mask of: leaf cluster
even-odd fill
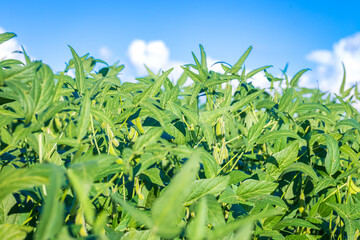
[[[81,57],[69,46],[73,57],[62,72],[54,73],[50,67],[40,61],[32,61],[24,51],[25,63],[10,59],[0,61],[0,239],[95,239],[355,239],[359,238],[360,202],[359,174],[360,140],[360,114],[352,105],[360,99],[356,85],[345,91],[345,69],[339,96],[309,88],[299,87],[298,82],[307,69],[299,71],[292,79],[288,79],[285,68],[282,79],[275,77],[267,70],[272,66],[264,66],[247,73],[244,63],[252,48],[247,49],[234,66],[220,61],[223,73],[208,70],[205,51],[200,44],[200,61],[193,52],[194,63],[182,66],[183,74],[174,84],[169,77],[172,69],[156,73],[148,69],[148,76],[137,78],[137,82],[121,82],[119,77],[124,66],[117,63],[113,65],[86,55]],[[271,89],[258,89],[252,84],[253,76],[263,73],[271,84]],[[12,38],[15,33],[0,34],[0,44]],[[185,86],[188,78],[194,83]],[[74,70],[75,78],[67,73]]]

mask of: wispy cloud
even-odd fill
[[[156,73],[161,70],[165,70],[169,69],[173,67],[174,69],[169,77],[172,81],[176,81],[180,76],[182,72],[180,66],[184,64],[183,62],[178,60],[174,60],[170,58],[170,49],[166,45],[164,41],[160,40],[153,41],[147,42],[143,40],[137,39],[131,42],[128,48],[127,54],[129,59],[130,67],[130,74],[137,76],[146,75],[147,73],[145,65],[152,71]],[[128,76],[125,78],[129,78],[129,74]]]
[[[113,57],[113,53],[111,49],[106,46],[101,46],[99,49],[99,53],[101,58],[106,61],[112,60],[110,59]]]
[[[328,90],[335,93],[339,91],[343,75],[342,62],[344,63],[346,70],[346,88],[351,86],[360,81],[360,32],[353,35],[341,39],[333,45],[332,50],[315,50],[306,56],[307,60],[314,62],[316,65],[315,69],[306,76],[307,83],[314,86],[316,81],[320,82],[318,87],[322,90]]]

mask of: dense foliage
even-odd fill
[[[11,59],[0,61],[0,239],[71,239],[76,238],[95,239],[343,239],[358,239],[360,226],[360,196],[359,179],[360,135],[359,112],[351,105],[359,99],[357,85],[345,91],[345,73],[339,97],[316,89],[300,88],[297,83],[306,69],[298,72],[292,79],[288,79],[285,70],[283,78],[276,78],[267,71],[270,65],[248,72],[243,65],[251,46],[234,65],[219,63],[224,70],[223,74],[208,70],[204,50],[200,45],[200,59],[193,54],[195,64],[183,65],[184,74],[174,83],[167,78],[172,69],[156,74],[148,70],[149,76],[138,78],[136,83],[121,82],[118,76],[124,65],[109,65],[88,55],[81,57],[70,47],[73,59],[69,61],[64,72],[54,73],[48,65],[38,61],[31,61],[24,51],[25,63]],[[258,89],[251,84],[254,74],[265,74],[272,87],[268,89]],[[16,34],[6,33],[0,35],[0,44]],[[65,73],[75,68],[75,79]],[[183,86],[188,77],[194,82],[189,86]],[[93,67],[100,64],[104,67],[96,72]],[[230,80],[240,83],[234,90]],[[274,83],[283,82],[275,89]]]

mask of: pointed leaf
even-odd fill
[[[286,130],[278,130],[280,131],[268,132],[267,132],[258,139],[257,144],[260,144],[267,143],[273,140],[278,139],[282,137],[289,137],[301,140],[300,136],[294,132]]]
[[[319,230],[319,228],[313,224],[305,220],[298,218],[287,218],[280,221],[280,222],[273,227],[273,229],[277,230],[281,230],[287,227],[301,227],[314,229]]]
[[[1,44],[6,41],[10,40],[12,38],[17,36],[17,35],[11,32],[7,32],[0,34],[0,44]]]
[[[243,98],[242,98],[238,101],[233,104],[232,103],[231,110],[232,112],[240,110],[243,107],[248,104],[253,100],[259,96],[264,92],[264,89],[263,89],[256,92],[250,94]]]
[[[81,59],[72,47],[68,45],[69,49],[70,48],[73,58],[75,66],[75,78],[77,90],[82,94],[84,93],[86,85],[85,80],[86,76],[85,74],[83,65]]]
[[[195,152],[187,161],[184,165],[180,172],[173,178],[168,186],[164,190],[163,194],[155,201],[151,210],[153,215],[154,228],[160,230],[173,229],[177,227],[173,225],[174,223],[174,218],[177,218],[175,210],[182,208],[184,202],[188,197],[191,190],[190,185],[194,180],[197,173],[198,167],[198,160],[200,157],[199,152]]]
[[[307,71],[311,69],[304,69],[296,73],[292,79],[291,78],[290,85],[292,87],[296,87],[298,84],[300,77]]]
[[[295,162],[285,169],[284,170],[282,174],[284,174],[288,172],[295,171],[300,171],[306,174],[311,177],[311,178],[317,182],[319,179],[316,173],[313,168],[313,167],[310,166],[301,162]]]
[[[175,68],[171,68],[165,72],[157,79],[156,80],[151,87],[150,97],[153,97],[157,95],[161,88],[161,87],[168,76],[172,71]]]
[[[189,224],[186,230],[186,234],[189,238],[190,239],[198,240],[199,239],[204,239],[206,235],[206,225],[205,227],[207,216],[207,210],[208,208],[206,198],[201,198],[195,209],[195,217]]]
[[[83,100],[85,101],[83,102],[82,103],[79,118],[77,125],[78,133],[77,137],[79,142],[84,138],[87,133],[89,124],[90,123],[91,109],[91,105],[90,98],[88,94],[86,94]]]
[[[246,78],[250,78],[257,74],[258,73],[266,69],[273,67],[272,65],[266,65],[268,66],[264,66],[253,70],[246,74]]]
[[[344,92],[345,85],[346,79],[346,71],[344,63],[342,61],[343,73],[343,78],[340,88],[340,94],[343,94]]]
[[[60,202],[59,195],[58,197],[58,192],[61,188],[62,184],[65,182],[64,173],[65,173],[63,169],[54,167],[50,179],[50,184],[47,190],[47,195],[45,200],[45,204],[42,211],[39,224],[35,233],[35,239],[51,239],[55,238],[63,226],[64,218],[63,214],[64,210],[64,203]]]
[[[252,46],[250,46],[240,58],[231,69],[230,72],[231,74],[235,74],[240,70],[242,66],[252,49]]]
[[[324,136],[326,140],[327,150],[327,154],[325,160],[325,167],[327,172],[330,176],[334,174],[339,170],[340,166],[340,154],[338,144],[338,142],[332,137],[330,135],[324,134]]]
[[[359,122],[358,122],[354,119],[343,119],[345,120],[341,120],[336,123],[335,127],[344,126],[349,126],[354,128],[358,130],[359,132],[360,130],[360,126]]]

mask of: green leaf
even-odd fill
[[[22,65],[24,64],[20,61],[15,59],[6,59],[2,61],[0,61],[0,66],[6,68],[10,68],[15,65]]]
[[[242,226],[236,233],[233,239],[237,239],[248,240],[252,239],[253,235],[253,230],[255,225],[255,221],[249,221],[242,225]]]
[[[111,197],[114,201],[122,206],[126,212],[127,212],[140,223],[143,224],[149,228],[151,228],[153,225],[153,221],[145,211],[142,211],[136,208],[128,203],[120,197],[118,193],[114,193],[116,194],[112,194]]]
[[[232,103],[231,110],[233,112],[240,110],[243,107],[248,104],[263,93],[264,91],[264,89],[263,89],[256,92],[250,94],[243,98],[242,98],[238,101],[233,104]]]
[[[289,146],[271,156],[267,161],[266,167],[266,171],[272,176],[276,178],[280,176],[283,170],[290,166],[291,164],[295,162],[298,155],[299,146],[298,142],[293,142],[289,144]]]
[[[259,120],[257,123],[250,127],[248,134],[248,141],[250,146],[255,143],[257,139],[258,139],[262,132],[266,123],[267,118],[267,114],[263,114],[263,115]]]
[[[296,162],[292,164],[289,167],[285,168],[282,174],[284,174],[288,172],[296,171],[300,171],[306,174],[311,177],[311,178],[317,182],[319,179],[316,173],[312,167],[304,163],[300,162]]]
[[[350,204],[342,204],[338,203],[326,202],[326,206],[327,205],[337,212],[338,215],[344,219],[349,218],[350,213],[351,209],[351,208]]]
[[[319,193],[320,191],[329,187],[333,187],[337,185],[337,181],[336,180],[329,177],[324,177],[326,178],[321,178],[314,187],[313,191],[311,192],[315,195]]]
[[[330,135],[324,134],[325,140],[326,138],[327,150],[327,154],[325,160],[325,167],[327,172],[330,176],[334,174],[339,170],[340,166],[340,154],[338,144],[338,142],[332,137]]]
[[[191,187],[190,185],[191,191],[189,196],[186,200],[185,205],[190,205],[195,201],[200,198],[208,194],[210,194],[216,196],[220,194],[225,189],[229,182],[230,178],[229,176],[225,176],[221,177],[216,177],[209,179],[202,179],[192,182]]]
[[[243,227],[246,227],[249,222],[252,222],[260,220],[264,218],[265,218],[282,214],[281,212],[273,210],[267,210],[265,209],[264,211],[258,214],[252,214],[228,223],[222,225],[217,227],[212,233],[209,237],[209,239],[220,239],[225,236],[232,232],[237,230]]]
[[[360,203],[356,203],[354,204],[349,204],[351,205],[350,210],[349,218],[354,220],[358,220],[360,217]]]
[[[194,53],[192,51],[192,55],[196,64],[197,69],[199,73],[199,76],[201,80],[201,82],[205,82],[207,79],[207,72],[204,71],[203,67],[202,67]]]
[[[91,105],[90,98],[88,94],[86,94],[84,98],[83,97],[84,102],[82,102],[81,107],[79,118],[77,126],[78,132],[77,137],[79,142],[84,138],[87,133],[89,124],[90,124],[91,109]]]
[[[204,168],[205,174],[208,179],[209,177],[209,179],[217,176],[217,173],[219,169],[219,166],[216,161],[214,157],[208,152],[204,151],[200,151],[200,161]]]
[[[4,43],[6,41],[10,40],[12,38],[18,36],[14,33],[10,32],[7,32],[0,34],[0,44]]]
[[[304,69],[296,73],[292,79],[291,78],[290,85],[292,87],[296,87],[298,84],[300,77],[307,71],[311,69]]]
[[[165,111],[160,110],[159,108],[152,103],[148,102],[142,102],[140,106],[141,107],[144,109],[148,110],[151,114],[149,116],[157,120],[161,125],[161,126],[165,127],[165,121],[166,121],[168,116],[165,112]]]
[[[12,168],[8,167],[7,170],[3,169],[0,175],[0,200],[4,199],[8,195],[17,191],[22,190],[30,189],[37,186],[45,185],[49,183],[49,177],[51,173],[51,169],[52,169],[50,165],[42,164],[38,164],[40,165],[35,165],[29,168],[17,169]]]
[[[172,179],[170,183],[164,190],[161,196],[154,202],[151,210],[153,218],[153,228],[157,231],[159,235],[167,238],[171,238],[177,235],[180,230],[174,221],[178,218],[177,213],[178,209],[182,208],[183,204],[188,197],[191,190],[190,185],[194,180],[198,170],[198,160],[200,157],[199,152],[195,152],[187,161],[184,165],[180,172]],[[172,230],[172,232],[168,232]]]
[[[16,239],[17,240],[21,240],[25,239],[28,233],[32,231],[32,227],[26,226],[21,226],[13,224],[0,224],[0,239],[5,240],[12,240]]]
[[[336,123],[335,127],[338,128],[340,126],[349,126],[354,128],[358,130],[359,132],[360,130],[360,124],[354,119],[343,119],[345,120],[341,120]]]
[[[250,175],[240,170],[234,170],[229,173],[230,179],[230,184],[234,184],[236,185],[243,181],[244,180],[251,177]]]
[[[253,70],[246,74],[246,78],[250,78],[257,74],[258,73],[266,69],[273,67],[272,65],[266,65],[268,66],[264,66]]]
[[[44,112],[47,108],[51,106],[53,99],[55,90],[55,86],[54,77],[53,73],[49,66],[45,64],[42,64],[39,71],[38,70],[37,75],[33,80],[33,84],[32,88],[31,95],[34,101],[35,107],[35,108],[34,112],[38,114]]]
[[[346,79],[346,71],[344,63],[342,61],[343,73],[344,71],[343,75],[343,79],[340,87],[340,94],[343,94],[344,92],[345,85]]]
[[[74,168],[68,168],[67,173],[70,183],[74,190],[78,199],[81,204],[84,211],[85,217],[88,222],[91,223],[93,222],[95,214],[94,210],[89,198],[88,199],[88,195],[90,191],[91,183],[90,179],[83,179],[84,175],[87,175],[87,171],[82,172],[78,170],[72,169]]]
[[[288,88],[282,96],[279,102],[279,108],[278,108],[280,112],[282,112],[287,111],[293,99],[292,94],[293,96],[293,90],[292,88]]]
[[[22,83],[26,83],[33,80],[38,69],[41,63],[39,62],[33,62],[25,66],[14,67],[4,72],[3,81],[4,79],[5,83],[12,81],[18,81]]]
[[[346,218],[344,219],[345,227],[345,231],[347,235],[347,239],[355,239],[356,233],[359,229],[359,220],[351,220]]]
[[[151,87],[150,86],[151,90],[149,96],[152,97],[156,96],[160,90],[161,87],[166,79],[173,69],[173,67],[165,72],[157,79],[155,81]]]
[[[238,200],[237,200],[235,191],[229,186],[227,186],[220,196],[218,201],[221,203],[236,204],[238,203]]]
[[[139,231],[133,230],[128,231],[130,232],[125,233],[125,234],[122,238],[121,236],[121,240],[156,240],[160,240],[160,237],[156,236],[152,231],[148,230]]]
[[[23,211],[17,212],[19,211],[14,211],[14,209],[18,209],[19,204],[14,196],[16,194],[10,194],[3,198],[0,202],[0,224],[7,224],[5,223],[12,224],[23,224],[26,219],[28,218],[28,213],[27,213]]]
[[[191,105],[197,98],[199,94],[199,93],[203,87],[203,84],[201,83],[195,82],[194,88],[192,89],[192,93],[189,104]]]
[[[207,210],[208,214],[207,215],[207,224],[210,224],[211,226],[216,228],[217,227],[223,225],[221,224],[225,224],[225,220],[223,210],[221,205],[217,200],[215,196],[211,195],[207,195],[205,196],[207,203],[208,208]]]
[[[308,112],[310,113],[303,114],[295,119],[297,120],[295,121],[304,121],[312,118],[316,120],[320,120],[331,125],[335,125],[336,124],[334,120],[330,117],[325,115],[323,115],[320,113]]]
[[[25,60],[26,65],[30,64],[31,63],[31,59],[30,58],[26,52],[23,46],[22,45],[22,50]]]
[[[59,197],[58,192],[65,181],[64,175],[65,171],[61,168],[55,168],[54,166],[52,173],[50,177],[50,184],[47,189],[47,195],[45,199],[45,203],[42,211],[39,224],[35,233],[35,239],[54,239],[61,229],[63,225],[64,221],[64,203],[60,201]]]
[[[38,117],[40,123],[41,122],[45,122],[52,118],[54,118],[58,112],[67,110],[67,108],[68,102],[58,102],[54,103],[54,101],[44,112],[40,113]]]
[[[13,118],[19,118],[23,117],[19,114],[18,113],[3,109],[0,109],[0,115],[2,115],[2,117],[6,117],[7,116]]]
[[[219,108],[215,110],[203,112],[200,113],[200,121],[203,122],[213,125],[218,118],[225,114],[229,112],[230,108],[231,107],[225,107],[223,108]]]
[[[278,184],[273,182],[261,181],[256,180],[252,179],[248,179],[248,180],[243,181],[238,188],[236,194],[239,199],[247,200],[247,199],[260,195],[269,194],[273,192],[277,188]]]
[[[156,184],[160,186],[165,186],[162,179],[160,173],[161,175],[160,169],[156,168],[151,168],[149,169],[144,171],[141,173],[147,176],[148,176],[152,183]]]
[[[195,126],[199,124],[199,115],[196,113],[182,106],[180,106],[176,104],[170,104],[181,111],[184,115],[188,121],[189,124],[194,124]]]
[[[341,180],[347,178],[352,175],[352,174],[357,173],[360,168],[360,166],[355,166],[357,167],[354,167],[345,171],[338,175],[336,179],[339,180]],[[344,145],[342,146],[346,146],[348,145]]]
[[[163,129],[161,128],[154,128],[150,130],[143,135],[142,135],[138,138],[133,146],[133,149],[134,151],[139,153],[143,151],[143,147],[144,149],[146,146],[151,144],[157,141],[160,137],[163,132]]]
[[[353,110],[352,111],[353,107],[351,107],[349,103],[344,101],[341,97],[335,94],[337,98],[340,102],[343,109],[341,109],[346,111],[344,112],[346,112],[348,116],[352,116]]]
[[[313,229],[320,230],[318,227],[311,223],[305,220],[298,218],[287,218],[280,221],[280,222],[273,227],[273,229],[278,230],[285,229],[283,228],[290,227],[300,227],[309,228]]]
[[[73,48],[69,45],[67,46],[70,48],[73,58],[75,66],[75,75],[76,87],[80,94],[84,94],[86,85],[85,80],[86,77],[84,69],[82,62],[80,58]]]
[[[235,74],[238,73],[238,72],[241,68],[246,59],[251,51],[253,47],[251,45],[240,58],[231,69],[230,72],[231,74]]]
[[[102,169],[99,169],[94,179],[94,181],[98,181],[110,175],[111,175],[124,171],[124,166],[121,164],[114,164]]]
[[[280,197],[271,195],[261,195],[260,197],[259,195],[259,200],[255,198],[254,199],[255,203],[256,201],[256,206],[260,205],[264,205],[264,206],[268,204],[284,208],[284,209],[288,209],[288,207],[284,201]]]
[[[110,155],[106,155],[88,156],[84,155],[78,159],[76,163],[71,164],[69,168],[67,168],[67,175],[69,179],[70,184],[74,190],[79,202],[80,202],[84,212],[87,222],[92,223],[94,219],[95,214],[93,206],[90,201],[89,196],[88,197],[91,187],[92,183],[98,172],[112,164],[113,164],[117,157]]]
[[[317,108],[318,109],[324,112],[329,113],[330,113],[330,110],[325,106],[321,104],[317,103],[302,103],[298,105],[297,106],[295,112],[303,112],[310,111],[314,112]]]
[[[136,174],[137,175],[141,174],[143,171],[147,169],[152,165],[160,161],[164,160],[167,153],[167,152],[162,153],[158,154],[154,154],[147,152],[145,152],[145,153],[141,155],[140,159],[135,167],[135,169],[137,169],[138,170]]]
[[[201,60],[201,64],[202,68],[206,71],[208,71],[207,64],[206,54],[202,45],[200,43],[199,47],[200,47]]]
[[[273,140],[278,139],[282,137],[289,137],[297,139],[302,140],[299,135],[294,132],[286,130],[277,130],[279,131],[267,132],[258,139],[257,144],[260,144],[267,143]]]
[[[195,210],[195,218],[191,221],[186,229],[186,235],[187,235],[189,239],[200,240],[205,238],[206,234],[206,230],[207,230],[205,226],[208,213],[207,212],[208,208],[206,198],[201,198],[198,204],[196,205]]]
[[[91,107],[90,111],[92,115],[96,118],[100,119],[101,121],[106,123],[109,124],[112,129],[115,129],[115,126],[113,122],[109,117],[110,116],[108,116],[102,111],[92,108]]]
[[[187,68],[186,68],[182,66],[180,66],[184,71],[194,82],[198,82],[201,83],[202,81],[201,77],[197,74],[196,74]]]
[[[199,124],[201,129],[202,129],[205,139],[210,147],[211,146],[212,146],[214,139],[213,127],[212,127],[210,123],[204,122],[200,122],[200,124]]]

